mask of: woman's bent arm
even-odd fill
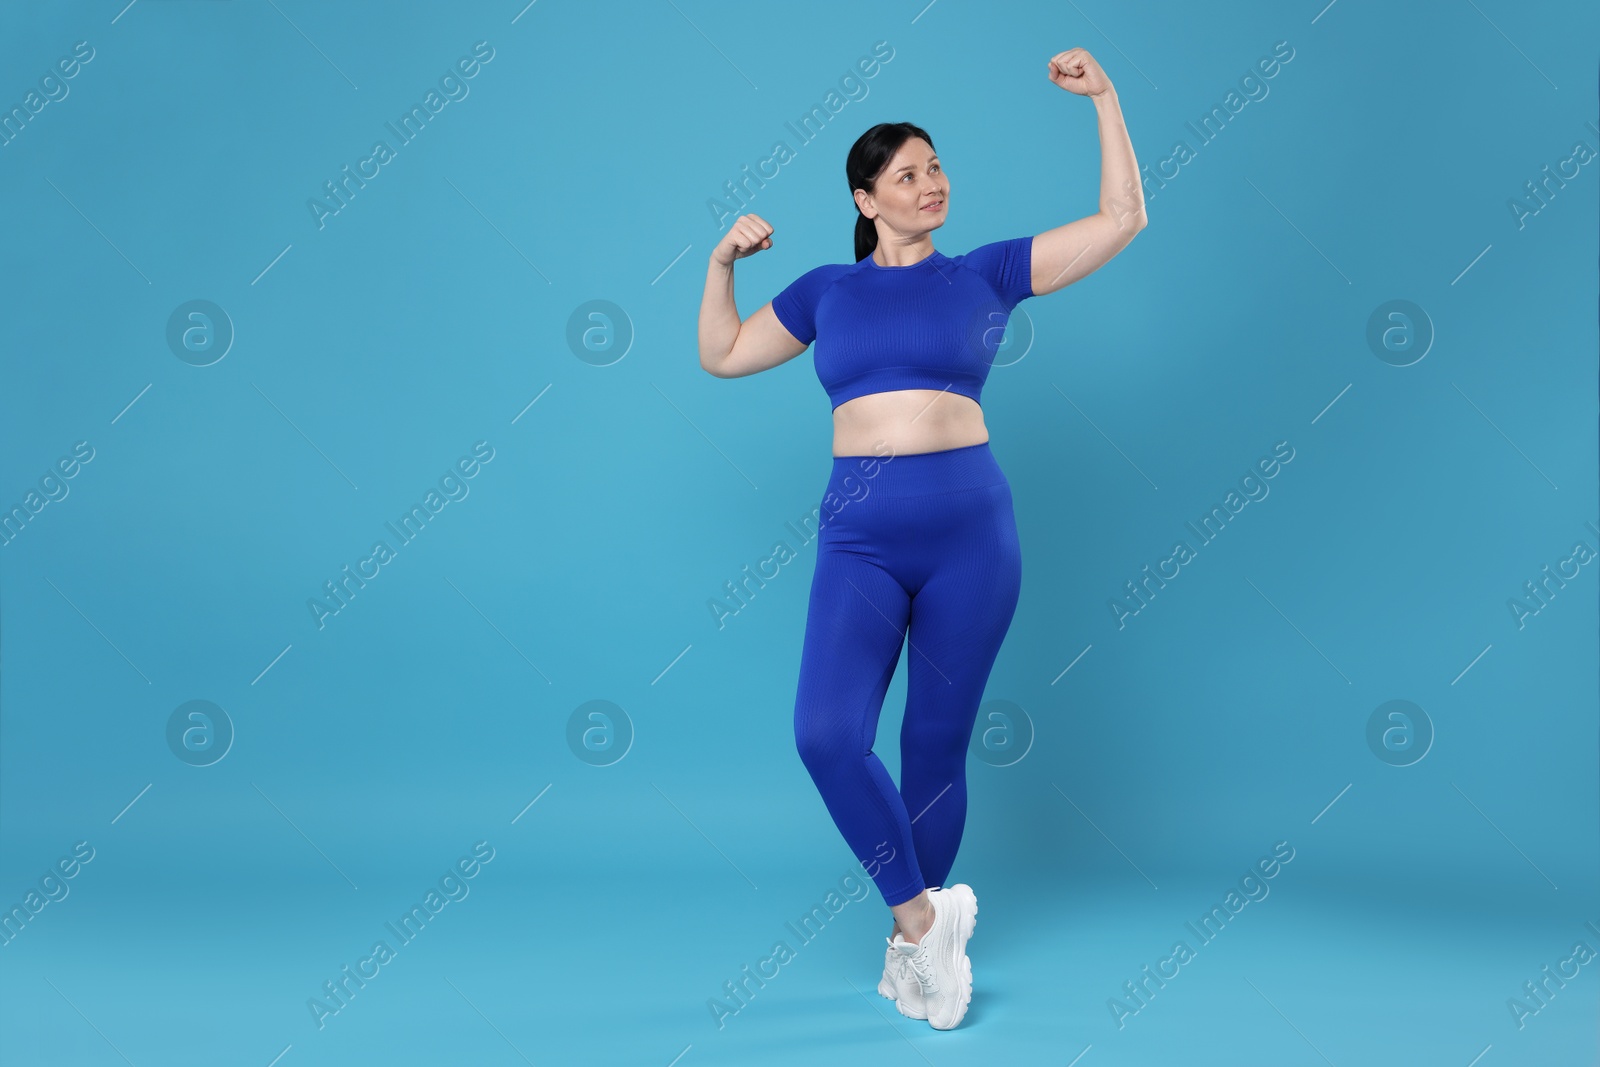
[[[779,365],[804,351],[808,347],[787,331],[771,310],[770,301],[741,324],[734,296],[733,262],[771,246],[772,227],[755,215],[740,216],[711,254],[698,325],[699,356],[702,368],[712,375],[727,378],[744,376]]]
[[[1063,88],[1091,99],[1097,111],[1102,166],[1098,212],[1035,235],[1031,248],[1033,294],[1039,296],[1054,292],[1092,273],[1124,249],[1148,223],[1138,166],[1114,87],[1099,65],[1081,48],[1071,49],[1050,60],[1051,79]]]

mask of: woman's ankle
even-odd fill
[[[935,912],[928,890],[924,889],[917,896],[891,907],[894,920],[894,930],[891,934],[891,938],[898,936],[913,944],[920,943],[921,938],[930,930],[934,922]]]
[[[935,918],[935,914],[930,903],[924,915],[914,918],[909,929],[902,926],[901,935],[905,940],[915,944],[920,942],[932,928]]]

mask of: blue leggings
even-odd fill
[[[927,887],[944,885],[961,840],[967,811],[966,756],[984,687],[1015,610],[1020,590],[1020,550],[1010,487],[987,443],[903,456],[837,456],[824,498],[793,720],[798,751],[840,832],[890,907],[910,900]],[[901,733],[901,784],[898,790],[873,748],[882,704],[905,642],[909,644],[907,698]]]

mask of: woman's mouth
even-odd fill
[[[942,199],[924,206],[919,210],[928,211],[932,211],[937,210],[943,206],[944,202]]]

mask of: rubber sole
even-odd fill
[[[970,960],[965,951],[965,945],[970,939],[975,929],[977,909],[975,895],[969,886],[958,884],[942,891],[951,895],[953,899],[964,901],[968,906],[961,908],[962,953],[960,963],[961,980],[959,1005],[952,1020],[942,1026],[929,1019],[930,1026],[942,1030],[954,1029],[963,1019],[969,1007],[972,993],[972,981]]]
[[[906,1007],[905,1002],[896,998],[895,1003],[898,1012],[907,1018],[919,1021],[925,1021],[929,1018],[925,1012],[916,1012]]]

